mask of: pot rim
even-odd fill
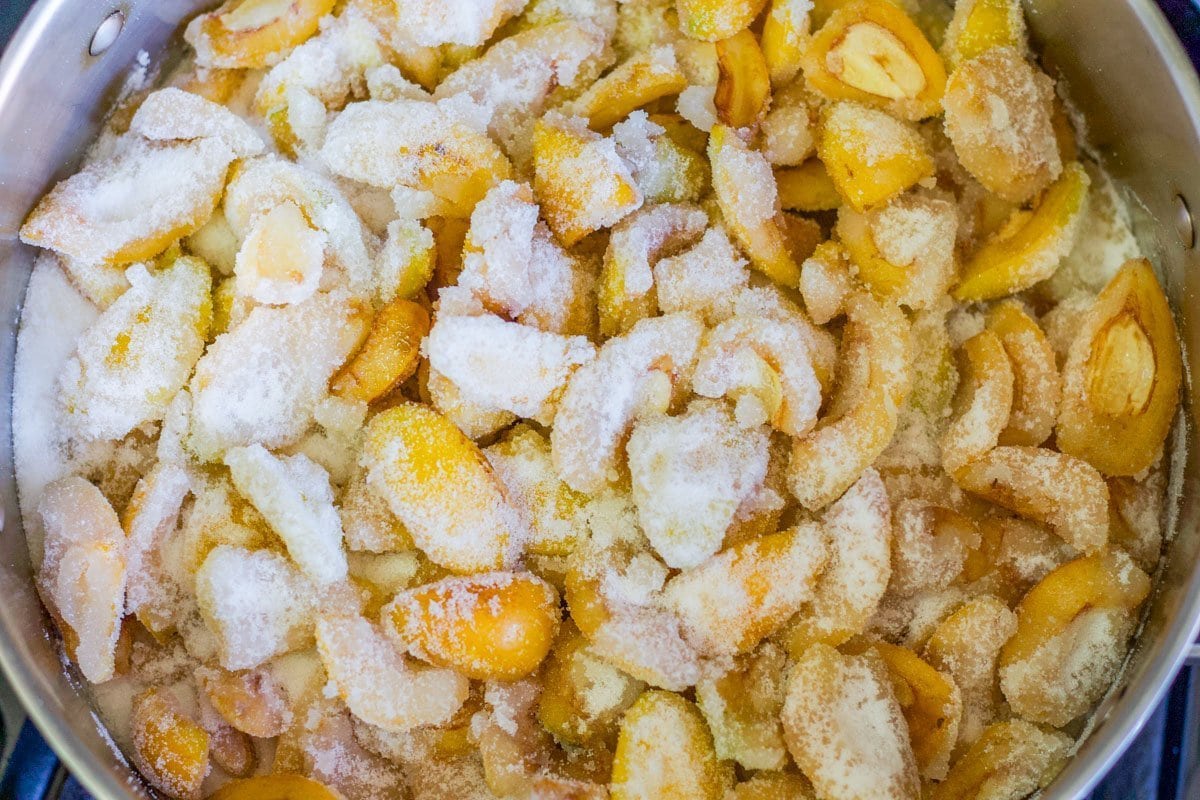
[[[1181,594],[1175,614],[1159,632],[1141,673],[1118,690],[1118,700],[1104,716],[1100,725],[1089,734],[1045,793],[1044,797],[1065,800],[1085,797],[1111,769],[1142,729],[1167,692],[1200,632],[1200,567],[1194,566]],[[1149,0],[1126,0],[1159,53],[1174,88],[1182,102],[1194,133],[1200,138],[1200,73],[1158,4]],[[1188,441],[1196,436],[1196,427],[1188,420]]]
[[[1061,799],[1081,798],[1103,778],[1143,727],[1162,699],[1200,632],[1200,564],[1194,568],[1182,594],[1176,615],[1156,638],[1151,659],[1136,680],[1119,690],[1121,695],[1097,729],[1092,732],[1053,783],[1045,796]],[[15,631],[0,623],[0,669],[30,718],[72,775],[92,794],[102,800],[122,800],[142,787],[104,767],[77,734],[76,729],[58,707],[47,702],[40,689],[34,663],[21,656]],[[1198,139],[1200,135],[1200,75],[1159,6],[1151,0],[1125,0],[1158,50]],[[53,19],[70,0],[35,0],[0,57],[0,114],[5,108],[35,50],[53,34]],[[127,763],[114,744],[113,756]],[[125,4],[113,3],[114,11]]]
[[[114,771],[105,769],[76,733],[75,728],[57,706],[50,704],[39,689],[35,665],[20,655],[17,639],[18,632],[0,623],[0,669],[26,712],[46,741],[74,777],[99,800],[122,800],[132,795],[130,782],[120,780]],[[69,0],[36,0],[23,19],[0,57],[0,114],[9,104],[10,98],[17,89],[23,72],[38,47],[53,34],[52,21]],[[112,749],[115,757],[125,760],[114,745]],[[11,397],[7,401],[11,415]]]

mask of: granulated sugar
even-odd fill
[[[792,669],[782,716],[787,745],[818,791],[826,795],[861,800],[872,798],[902,798],[916,796],[918,781],[911,751],[905,745],[907,727],[882,663],[869,656],[842,656],[824,645],[811,647]]]
[[[482,45],[502,22],[518,13],[526,4],[526,0],[413,0],[398,0],[397,15],[407,23],[414,38],[420,45],[435,46],[445,44]]]
[[[130,124],[130,130],[152,141],[182,141],[198,139],[213,139],[222,143],[238,158],[261,154],[266,146],[253,127],[221,105],[173,87],[168,87],[150,94],[139,107]]]
[[[279,308],[256,307],[239,327],[218,337],[197,364],[190,386],[193,402],[190,447],[203,458],[213,459],[228,447],[258,442],[274,447],[296,440],[309,425],[314,407],[324,394],[331,375],[345,360],[356,339],[346,327],[357,311],[345,296],[320,294],[301,304]]]
[[[701,314],[711,326],[731,315],[734,300],[749,281],[747,262],[737,251],[722,228],[714,227],[707,230],[701,240],[689,249],[675,256],[661,259],[654,267],[654,278],[659,306],[666,314],[687,311]]]
[[[425,344],[431,367],[455,383],[464,398],[487,408],[508,411],[522,417],[547,418],[551,401],[564,386],[574,370],[594,359],[595,348],[584,336],[566,337],[491,316],[457,317],[439,315]]]
[[[310,635],[314,602],[311,587],[296,568],[283,557],[266,551],[253,551],[222,545],[212,550],[196,575],[196,595],[207,622],[219,639],[222,667],[233,670],[254,667],[271,657],[289,651],[295,637],[306,638]]]
[[[61,376],[63,404],[67,423],[82,439],[120,439],[141,423],[162,419],[171,398],[182,388],[202,352],[207,326],[206,312],[211,279],[205,264],[187,258],[178,260],[170,268],[151,274],[144,266],[136,265],[128,271],[132,286],[80,336],[76,353],[64,366]]]
[[[87,262],[135,260],[148,243],[176,229],[189,234],[208,218],[218,201],[233,154],[222,140],[209,138],[166,144],[154,143],[133,135],[123,138],[115,154],[108,159],[91,163],[51,191],[25,222],[21,230],[22,240]],[[123,254],[132,252],[133,258],[122,258]]]
[[[652,418],[636,421],[627,446],[633,498],[638,508],[639,521],[648,539],[669,566],[677,568],[693,567],[717,551],[739,505],[762,484],[767,471],[768,443],[764,430],[740,430],[727,410],[715,403],[696,400],[683,415]]]
[[[20,376],[13,398],[13,437],[14,459],[22,465],[17,472],[18,493],[27,543],[34,566],[41,563],[41,529],[35,511],[45,485],[67,474],[68,466],[65,436],[59,420],[61,412],[57,399],[59,374],[75,348],[76,340],[97,316],[97,311],[70,284],[53,255],[45,254],[38,259],[29,280],[18,336],[14,371]]]
[[[655,402],[665,379],[668,395],[673,377],[690,373],[704,325],[692,315],[675,314],[639,322],[629,333],[605,343],[595,360],[575,372],[562,398],[551,438],[555,465],[563,479],[576,491],[597,491],[614,477],[617,450],[636,417],[640,406],[648,401]],[[647,397],[647,392],[655,392],[656,398]]]
[[[235,486],[260,512],[287,544],[289,555],[315,584],[322,585],[344,580],[347,568],[342,545],[342,533],[327,472],[302,454],[278,459],[259,444],[231,449],[224,456]]]

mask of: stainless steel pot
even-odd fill
[[[1113,176],[1136,200],[1137,234],[1163,273],[1167,290],[1181,315],[1189,372],[1196,374],[1200,361],[1200,263],[1187,202],[1200,213],[1200,85],[1192,65],[1153,0],[1027,0],[1032,30],[1048,68],[1066,80],[1075,103],[1088,114],[1088,138]],[[16,326],[34,253],[17,242],[17,230],[24,216],[49,185],[70,173],[87,143],[92,139],[108,101],[143,49],[153,57],[170,44],[184,18],[212,2],[205,0],[39,0],[0,59],[0,396],[11,396]],[[89,706],[59,661],[50,627],[33,587],[13,480],[10,402],[0,412],[0,499],[4,521],[0,547],[0,665],[45,737],[86,787],[102,800],[151,795],[97,728]],[[1200,628],[1200,455],[1193,426],[1183,438],[1189,452],[1173,487],[1178,503],[1171,520],[1175,536],[1137,648],[1121,684],[1098,710],[1090,736],[1045,797],[1062,799],[1082,797],[1109,768],[1155,708]],[[97,56],[106,36],[93,37],[115,11],[122,16],[107,23],[108,32],[121,25],[120,35]],[[1189,380],[1188,406],[1197,409],[1197,387]]]

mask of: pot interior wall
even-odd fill
[[[0,62],[0,397],[11,398],[17,322],[35,251],[17,242],[17,231],[26,213],[52,183],[70,174],[90,141],[94,139],[103,115],[143,50],[153,56],[164,49],[187,17],[206,4],[205,0],[130,0],[110,3],[93,0],[44,0],[32,10]],[[12,464],[11,401],[6,398],[0,418],[0,500],[4,523],[0,543],[0,658],[12,684],[43,734],[81,781],[99,798],[147,797],[151,795],[102,734],[77,683],[64,672],[50,625],[31,583],[29,560],[18,510]],[[124,30],[109,50],[96,58],[87,53],[95,29],[115,9],[125,14]]]
[[[1190,373],[1200,368],[1200,281],[1195,253],[1182,245],[1173,225],[1179,193],[1200,213],[1200,99],[1192,70],[1150,0],[1039,0],[1027,3],[1032,30],[1048,69],[1067,80],[1073,102],[1088,114],[1088,139],[1113,175],[1140,203],[1137,231],[1163,273],[1168,292],[1180,314]],[[193,10],[209,4],[203,0],[130,0],[112,5],[84,0],[42,0],[0,63],[0,324],[0,396],[11,396],[16,324],[34,252],[18,243],[15,234],[26,212],[49,185],[69,173],[97,129],[101,113],[142,51],[159,54]],[[146,791],[98,730],[77,686],[64,674],[52,634],[32,585],[12,473],[11,419],[7,403],[0,419],[0,500],[5,522],[0,542],[0,659],[40,728],[80,779],[100,798],[146,796]],[[1143,642],[1132,659],[1124,684],[1098,711],[1096,730],[1046,796],[1060,798],[1079,797],[1117,756],[1132,727],[1147,717],[1194,634],[1200,599],[1200,575],[1195,568],[1200,542],[1200,454],[1191,446],[1177,488],[1179,503],[1169,561],[1149,610]],[[125,12],[126,26],[114,46],[99,58],[87,55],[94,29],[116,7]],[[1196,408],[1195,386],[1188,380],[1188,406]]]
[[[1067,83],[1070,102],[1086,114],[1086,141],[1130,199],[1137,236],[1157,267],[1180,319],[1188,374],[1185,402],[1189,417],[1197,405],[1195,376],[1200,365],[1200,281],[1197,254],[1175,229],[1180,197],[1200,214],[1200,138],[1197,134],[1197,96],[1194,70],[1154,4],[1119,0],[1090,0],[1086,4],[1059,0],[1025,0],[1032,33],[1047,70]],[[1176,503],[1168,521],[1173,539],[1146,616],[1143,633],[1120,686],[1096,711],[1093,733],[1046,796],[1066,798],[1081,796],[1119,755],[1119,746],[1132,738],[1132,727],[1147,718],[1178,663],[1178,653],[1196,634],[1198,577],[1195,564],[1200,542],[1200,455],[1192,442],[1193,426],[1181,427],[1175,452],[1178,462],[1171,490]]]

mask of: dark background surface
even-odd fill
[[[26,0],[0,0],[0,50],[17,26],[26,9],[31,4]]]
[[[1200,800],[1200,680],[1193,675],[1197,668],[1185,667],[1163,703],[1121,760],[1093,794],[1091,800]],[[0,716],[0,752],[7,756],[0,781],[0,800],[90,800],[90,796],[69,776],[30,723],[21,720],[18,709]],[[1200,64],[1200,11],[1195,0],[1157,0],[1196,62]],[[0,0],[0,50],[14,31],[30,2],[26,0]]]

